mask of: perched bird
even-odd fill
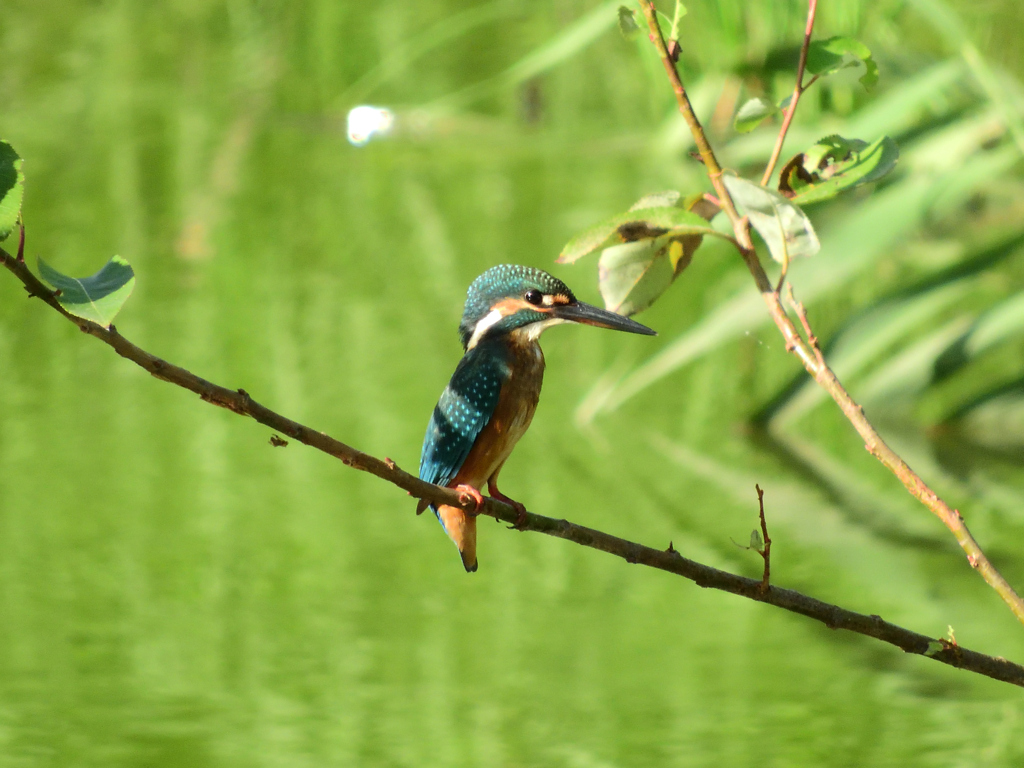
[[[509,503],[526,513],[523,505],[506,497],[497,488],[497,476],[514,447],[529,427],[539,399],[545,363],[538,339],[544,329],[560,323],[571,322],[654,336],[656,332],[624,316],[578,301],[566,285],[545,271],[518,265],[500,265],[487,270],[470,285],[459,331],[465,353],[432,413],[423,444],[419,472],[421,480],[470,493],[478,506],[484,502],[480,492],[486,483],[490,497]],[[457,507],[430,504],[446,532],[458,548],[467,573],[477,571],[476,515]],[[428,505],[421,501],[418,513]]]

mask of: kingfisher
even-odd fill
[[[646,335],[657,335],[652,329],[621,315],[579,301],[564,283],[540,269],[506,264],[490,268],[470,284],[459,330],[464,354],[432,413],[422,448],[419,475],[422,480],[467,493],[474,499],[477,511],[483,502],[481,490],[486,486],[491,497],[509,504],[525,515],[525,506],[499,492],[497,476],[517,443],[529,427],[539,400],[545,364],[538,338],[546,328],[563,323],[576,323]],[[475,572],[478,568],[476,513],[452,506],[429,504],[447,534],[458,547],[466,572]],[[416,512],[422,512],[428,504],[421,500]]]

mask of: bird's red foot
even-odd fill
[[[466,514],[477,515],[484,502],[482,494],[475,488],[467,484],[460,483],[453,489],[460,493],[460,499],[464,504],[471,498],[474,502],[474,508],[471,510],[466,510]]]
[[[509,529],[523,530],[527,519],[527,512],[525,505],[505,495],[499,491],[496,485],[492,482],[488,486],[489,495],[493,498],[511,506],[517,511],[517,517],[515,523]]]

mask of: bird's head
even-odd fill
[[[653,330],[624,316],[578,301],[568,287],[561,281],[542,270],[518,265],[499,265],[487,270],[470,285],[459,331],[463,345],[468,350],[476,346],[482,339],[516,333],[534,341],[547,327],[564,322],[579,323],[646,335],[656,335]]]

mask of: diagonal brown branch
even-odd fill
[[[925,656],[945,664],[1024,687],[1024,666],[952,645],[881,620],[880,616],[859,614],[788,589],[765,585],[764,581],[732,574],[682,557],[670,544],[667,550],[656,549],[562,520],[526,512],[524,523],[518,509],[487,497],[479,512],[528,530],[546,534],[621,557],[630,563],[641,564],[687,578],[702,587],[717,589],[771,605],[812,618],[833,629],[843,629],[878,639],[910,653]],[[67,313],[45,285],[21,262],[0,247],[0,262],[24,284],[30,296],[38,297],[85,332],[108,344],[119,354],[157,377],[198,394],[204,401],[227,408],[341,460],[346,465],[375,475],[420,498],[468,509],[474,506],[474,501],[456,491],[429,484],[397,467],[389,458],[382,460],[361,452],[325,434],[280,415],[253,400],[245,391],[222,387],[155,356],[128,341],[112,325],[109,329]]]
[[[659,53],[676,96],[679,109],[690,128],[722,207],[733,225],[735,237],[745,262],[754,279],[771,316],[785,339],[787,350],[797,355],[810,375],[829,393],[864,441],[866,448],[903,483],[904,487],[948,527],[965,553],[969,563],[1008,605],[1018,620],[1024,623],[1024,602],[989,560],[968,529],[959,511],[951,508],[888,446],[865,416],[863,409],[849,394],[824,360],[815,344],[804,341],[782,306],[779,292],[772,287],[753,248],[749,223],[746,218],[740,216],[721,179],[722,169],[693,110],[666,45],[651,0],[639,0],[648,22],[651,39]]]

